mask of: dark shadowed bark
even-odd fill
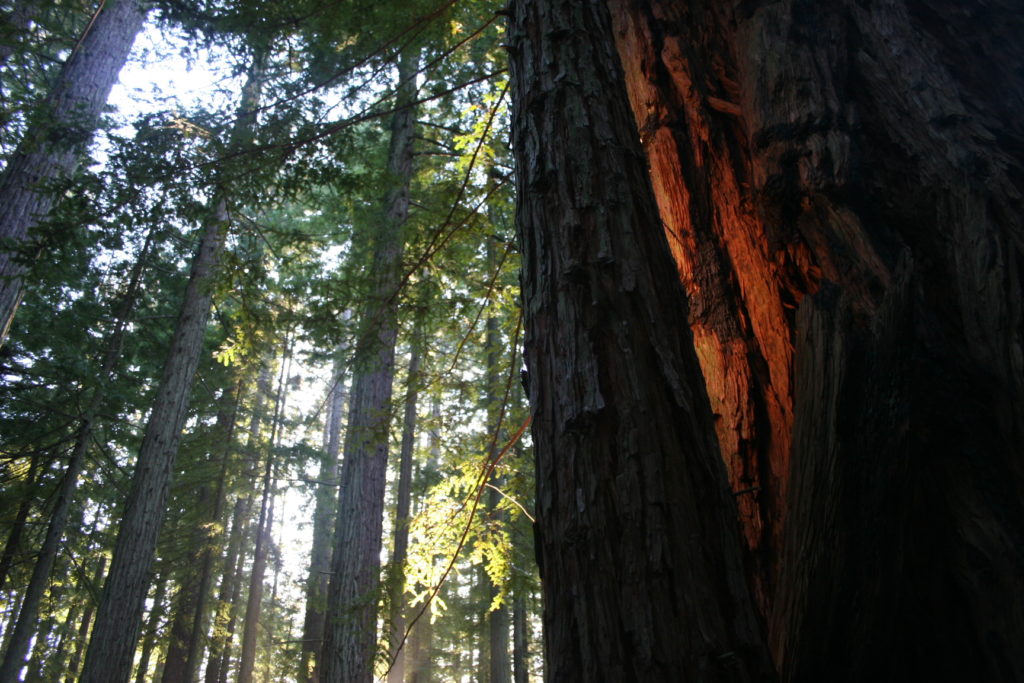
[[[374,237],[372,272],[373,290],[362,312],[354,359],[349,418],[346,432],[328,606],[320,678],[321,683],[371,683],[376,654],[376,629],[388,441],[390,427],[399,290],[402,282],[401,259],[404,249],[403,229],[408,213],[415,124],[415,79],[419,51],[409,49],[399,58],[397,108],[391,122],[391,136],[387,170],[392,186],[384,202],[380,227]]]
[[[661,210],[692,305],[690,321],[721,434],[723,450],[740,503],[762,608],[770,615],[775,662],[789,681],[1020,680],[1024,673],[1019,647],[1024,629],[1024,576],[1021,444],[1024,425],[1021,196],[1024,131],[1019,114],[1024,103],[1022,17],[1015,3],[948,2],[722,3],[613,1],[618,43]]]
[[[513,94],[513,143],[517,165],[518,226],[522,250],[526,356],[537,466],[538,557],[544,586],[548,676],[555,681],[770,680],[773,674],[745,577],[735,507],[718,449],[710,407],[687,322],[687,304],[666,241],[626,94],[605,4],[522,0],[511,4],[510,44]]]
[[[4,241],[0,254],[0,344],[4,340],[22,295],[22,279],[28,254],[17,254],[30,238],[28,231],[46,217],[54,203],[54,194],[48,185],[72,173],[92,135],[100,114],[144,20],[143,4],[138,0],[112,0],[105,4],[61,70],[45,101],[40,104],[22,141],[0,175],[0,240]]]

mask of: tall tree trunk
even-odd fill
[[[251,683],[255,665],[258,634],[262,607],[263,587],[268,554],[272,540],[272,534],[276,479],[274,472],[275,459],[273,455],[279,435],[287,397],[287,383],[294,339],[289,334],[285,341],[277,390],[269,444],[263,476],[263,488],[249,588],[244,621],[242,647],[238,679],[238,683]]]
[[[420,344],[421,324],[418,320],[411,344],[404,409],[394,530],[394,542],[389,580],[389,613],[387,623],[389,627],[389,650],[390,668],[387,679],[389,683],[403,683],[405,678],[405,658],[401,650],[405,636],[406,616],[405,566],[407,558],[409,534],[413,451],[415,443],[420,366]]]
[[[329,597],[320,682],[325,683],[369,683],[373,676],[376,645],[376,613],[380,575],[380,552],[396,337],[398,295],[402,280],[401,259],[404,248],[403,228],[408,214],[415,121],[415,80],[419,52],[409,49],[400,56],[397,112],[392,116],[388,171],[393,188],[388,194],[380,230],[376,233],[372,271],[375,281],[373,295],[363,310],[353,367],[350,415],[346,433]]]
[[[333,520],[336,506],[341,429],[347,392],[344,377],[345,362],[341,355],[346,351],[342,347],[335,361],[331,388],[328,395],[324,446],[318,476],[312,547],[310,559],[310,575],[307,583],[305,616],[302,639],[302,651],[299,670],[299,680],[303,683],[314,681],[316,670],[316,655],[322,648],[325,612],[330,575]]]
[[[36,559],[30,579],[25,591],[19,614],[0,667],[0,683],[16,683],[19,672],[23,665],[36,624],[40,603],[49,582],[52,569],[66,528],[71,507],[80,476],[83,470],[97,415],[105,399],[107,386],[121,357],[125,333],[133,310],[152,242],[152,230],[147,236],[133,266],[127,286],[115,311],[115,326],[107,340],[98,375],[98,384],[93,391],[77,432],[74,446],[58,490],[43,542]]]
[[[103,108],[144,20],[143,4],[138,0],[112,0],[104,5],[68,59],[39,109],[19,146],[0,175],[0,239],[4,240],[4,249],[0,251],[0,345],[4,341],[22,295],[22,277],[25,271],[24,257],[17,252],[29,240],[29,231],[48,215],[55,199],[50,183],[72,173],[94,131]]]
[[[490,437],[489,461],[494,462],[499,454],[499,436],[505,409],[503,403],[502,380],[499,362],[501,345],[499,335],[498,318],[493,313],[487,317],[485,334],[487,387],[486,392],[487,426]],[[501,593],[501,586],[495,584],[488,574],[488,634],[489,638],[488,657],[488,683],[510,683],[511,665],[509,658],[509,616],[508,605],[504,601],[496,607],[492,605]],[[495,532],[502,532],[507,525],[508,517],[499,507],[502,497],[500,490],[504,485],[504,478],[496,469],[492,475],[487,496],[487,512]],[[494,239],[488,239],[486,250],[488,272],[495,272],[499,266]]]
[[[218,187],[213,202],[213,211],[206,221],[163,372],[141,446],[131,487],[120,525],[111,565],[83,669],[82,683],[111,683],[127,680],[130,675],[150,569],[165,510],[165,503],[182,428],[185,420],[192,384],[203,346],[203,339],[212,303],[212,282],[218,268],[225,235],[231,219],[225,187]],[[258,54],[253,60],[233,138],[233,146],[243,147],[253,127],[252,113],[257,105],[262,78],[263,56]]]
[[[1024,476],[1019,457],[1024,427],[1024,376],[1021,268],[1024,260],[1020,207],[1024,52],[1015,37],[1024,26],[1018,7],[1006,2],[842,2],[823,5],[792,1],[736,8],[708,2],[673,3],[615,0],[618,42],[666,227],[694,304],[691,322],[721,429],[747,441],[745,455],[724,450],[737,489],[761,489],[740,498],[748,541],[758,560],[776,662],[788,681],[1022,680],[1024,607],[1016,598],[1024,586]]]
[[[520,0],[511,5],[510,47],[513,95],[513,141],[517,164],[518,227],[522,249],[525,340],[537,468],[538,557],[544,588],[548,675],[558,681],[645,680],[762,681],[774,676],[745,577],[735,507],[718,449],[710,406],[687,324],[687,306],[664,235],[629,105],[606,6],[602,3]]]
[[[198,662],[203,637],[207,595],[209,591],[213,564],[213,549],[217,543],[210,530],[220,522],[223,512],[234,422],[237,414],[238,390],[234,388],[223,393],[215,430],[219,437],[218,443],[225,444],[220,454],[216,487],[211,496],[209,483],[202,483],[195,499],[200,510],[206,509],[193,529],[189,548],[186,553],[187,566],[177,598],[169,635],[168,649],[162,676],[163,683],[192,683]]]

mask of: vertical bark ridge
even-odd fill
[[[548,675],[557,681],[770,680],[773,674],[744,574],[736,512],[715,437],[710,407],[688,326],[686,301],[665,237],[627,97],[605,4],[523,0],[513,3],[510,32],[513,93],[513,140],[517,166],[518,226],[522,250],[526,354],[537,466],[538,556],[544,588]]]

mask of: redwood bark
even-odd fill
[[[399,291],[402,283],[401,260],[404,249],[403,228],[408,215],[415,123],[415,76],[418,66],[418,53],[408,49],[399,59],[397,109],[391,120],[391,135],[387,169],[393,186],[385,199],[383,219],[375,237],[373,262],[374,290],[363,311],[354,359],[350,412],[345,441],[326,627],[320,683],[371,683],[376,651],[376,626],[388,441],[390,425]]]
[[[1024,579],[1021,448],[1024,420],[1021,295],[1022,231],[1020,218],[1024,129],[1017,114],[1024,103],[1024,52],[1015,38],[1024,24],[1014,3],[948,2],[722,3],[614,0],[618,45],[666,227],[693,304],[691,323],[721,430],[754,439],[747,452],[722,447],[737,489],[761,488],[740,498],[762,606],[770,616],[775,661],[790,681],[1021,680],[1024,607],[1018,599]],[[745,344],[734,354],[730,327]]]
[[[538,557],[545,593],[547,675],[556,681],[771,680],[773,673],[744,574],[736,512],[715,437],[713,418],[687,322],[687,305],[665,237],[626,94],[607,9],[603,3],[521,0],[512,3],[509,31],[513,95],[513,144],[517,165],[518,226],[522,251],[525,340],[537,468]]]
[[[16,253],[29,239],[29,231],[48,215],[55,199],[50,183],[71,174],[91,137],[103,108],[144,20],[145,14],[140,0],[113,0],[104,5],[66,62],[19,146],[0,175],[0,237],[5,243],[0,253],[0,345],[4,340],[22,295],[22,277],[26,271],[25,256]]]

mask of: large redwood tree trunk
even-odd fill
[[[511,5],[510,44],[513,94],[513,144],[517,163],[518,227],[522,248],[526,355],[537,464],[538,553],[545,594],[546,673],[553,681],[767,681],[773,674],[745,578],[735,509],[716,441],[711,411],[687,322],[687,304],[668,248],[629,107],[605,3],[562,0],[519,0]]]
[[[1015,38],[1024,27],[1019,8],[1009,2],[752,2],[734,6],[703,1],[610,0],[617,44],[665,229],[691,303],[689,320],[744,528],[750,578],[770,627],[776,663],[790,681],[1017,680],[1024,678],[1022,581],[1024,412],[1021,183],[1024,130],[1019,115],[1024,103],[1024,52]]]

